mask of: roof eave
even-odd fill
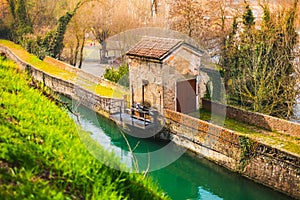
[[[147,60],[153,61],[157,62],[162,63],[163,60],[162,59],[148,56],[143,56],[132,54],[126,54],[126,56],[128,56],[130,58],[138,58],[144,60],[144,59]]]
[[[185,43],[182,41],[181,42],[177,42],[179,43],[177,44],[173,47],[167,52],[163,55],[160,57],[161,62],[162,61],[170,55],[177,49],[182,45]]]

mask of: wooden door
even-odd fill
[[[192,80],[188,80],[177,82],[176,85],[176,111],[179,112],[184,113],[188,113],[196,111],[196,79],[190,79]]]

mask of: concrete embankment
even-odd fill
[[[166,127],[169,131],[169,138],[178,144],[196,153],[233,171],[238,172],[247,177],[275,189],[294,197],[300,199],[300,153],[296,154],[276,148],[267,144],[253,139],[241,134],[183,114],[168,110],[164,112],[167,122]],[[91,109],[107,117],[124,101],[117,99],[103,97],[83,87],[76,81],[65,80],[54,75],[45,72],[23,61],[8,48],[0,45],[0,51],[21,66],[21,68],[29,72],[34,79],[43,83],[54,91],[72,98]]]

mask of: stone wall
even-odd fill
[[[23,70],[25,69],[28,64],[29,66],[29,64],[23,61],[17,56],[12,52],[11,53],[10,49],[5,46],[0,45],[0,52],[4,54],[4,55],[12,60],[16,63],[17,63],[19,67]]]
[[[134,94],[133,99],[134,103],[138,103],[142,104],[142,89],[143,81],[147,81],[149,83],[144,86],[144,101],[150,103],[150,105],[160,111],[162,111],[163,107],[163,97],[162,99],[163,92],[163,88],[161,68],[161,64],[157,63],[149,62],[145,60],[134,59],[130,59],[129,62],[130,71],[129,69],[130,88]]]
[[[114,113],[119,111],[119,107],[123,105],[123,100],[119,99],[110,98],[102,97],[76,84],[71,81],[64,80],[60,78],[42,71],[39,69],[23,61],[16,55],[7,48],[0,45],[0,52],[2,52],[9,58],[18,64],[22,70],[26,70],[34,79],[45,84],[49,88],[56,92],[67,96],[75,100],[81,104],[89,108],[94,110],[99,113],[104,115],[109,116],[109,114]]]
[[[249,124],[257,126],[268,130],[281,132],[282,133],[288,134],[292,136],[300,137],[300,124],[281,119],[267,115],[259,113],[252,112],[237,108],[230,106],[228,106],[214,102],[212,102],[208,100],[202,99],[202,107],[206,110],[211,111],[213,108],[213,112],[218,114],[222,114],[226,113],[227,117],[235,119],[239,121],[245,122]]]
[[[214,125],[204,121],[176,112],[169,110],[165,110],[165,115],[170,132],[169,138],[177,144],[186,148],[191,151],[231,170],[239,173],[255,181],[280,191],[296,198],[300,198],[300,161],[299,157],[284,151],[274,148],[238,133],[219,126]]]
[[[98,84],[102,85],[106,87],[109,87],[113,89],[117,88],[119,90],[125,93],[128,93],[129,95],[129,92],[128,88],[123,87],[102,77],[95,76],[95,75],[88,73],[80,69],[61,61],[48,56],[46,56],[44,60],[44,62],[51,64],[58,68],[69,71],[76,74],[77,75],[79,79],[85,79],[90,81],[96,84]]]
[[[298,156],[294,155],[255,141],[240,134],[235,132],[186,115],[169,110],[165,110],[166,125],[170,131],[169,136],[165,136],[166,132],[162,133],[165,138],[169,138],[179,145],[184,147],[196,153],[233,171],[236,171],[249,178],[294,197],[300,199],[300,160]],[[6,56],[18,63],[22,69],[26,70],[31,74],[33,78],[43,83],[55,91],[78,100],[82,104],[106,116],[113,112],[117,112],[116,108],[123,103],[118,99],[105,98],[100,96],[77,85],[70,81],[66,81],[52,75],[48,74],[21,60],[7,48],[0,45],[0,52],[4,52]]]
[[[239,164],[241,151],[240,153],[239,135],[230,130],[209,123],[189,116],[181,113],[169,110],[165,110],[164,114],[170,127],[171,131],[174,135],[171,135],[171,138],[176,139],[178,144],[184,146],[198,154],[205,156],[207,158],[232,170],[235,170],[237,165]],[[186,141],[189,145],[185,145]]]

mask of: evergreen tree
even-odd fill
[[[32,23],[31,22],[27,12],[26,5],[26,1],[24,0],[10,0],[8,1],[13,18],[14,19],[11,25],[11,29],[12,37],[13,40],[18,43],[22,43],[23,41],[23,36],[28,33],[32,33],[33,31]]]
[[[233,29],[232,33],[227,38],[222,57],[221,64],[223,68],[227,91],[233,102],[243,106],[254,111],[269,114],[283,118],[287,118],[291,116],[295,102],[296,96],[299,92],[295,89],[297,74],[293,63],[294,57],[293,52],[297,42],[297,35],[295,31],[295,26],[294,22],[296,17],[296,11],[299,0],[295,0],[295,2],[291,8],[276,15],[271,13],[267,4],[263,6],[264,12],[263,21],[260,29],[255,28],[255,21],[251,9],[247,5],[243,18],[244,29],[240,35]],[[235,23],[232,27],[237,27]]]
[[[246,4],[246,10],[244,14],[243,15],[243,23],[246,27],[247,28],[251,28],[254,24],[255,26],[255,19],[253,15],[253,13],[249,5],[250,4]]]
[[[44,41],[44,46],[48,47],[46,51],[48,55],[55,58],[59,58],[64,46],[63,45],[64,36],[67,28],[68,23],[70,22],[72,18],[75,14],[80,5],[80,1],[72,12],[68,12],[63,16],[59,18],[59,20],[57,28],[55,32],[49,32]]]

